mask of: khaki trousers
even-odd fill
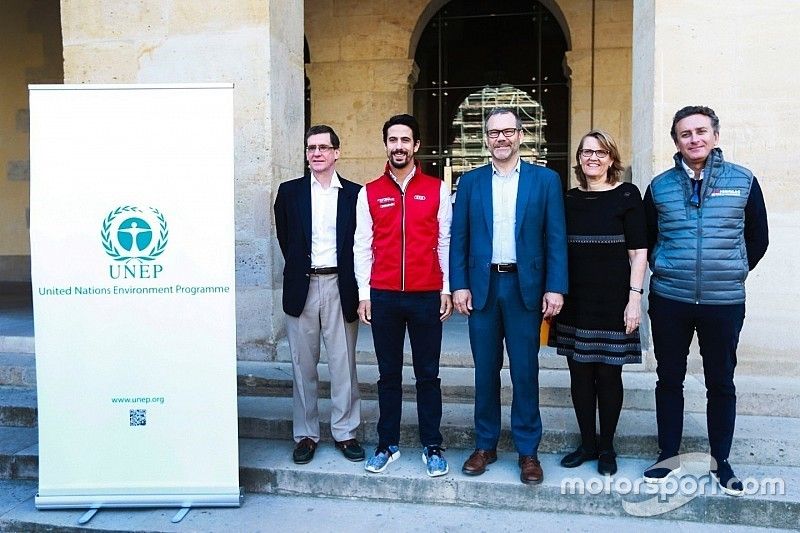
[[[320,438],[318,403],[318,366],[320,355],[320,342],[324,342],[327,355],[331,386],[331,433],[336,442],[355,438],[360,422],[360,401],[355,360],[355,350],[358,327],[358,320],[347,323],[343,315],[338,287],[338,275],[311,275],[308,295],[302,314],[298,317],[286,316],[287,334],[293,366],[293,427],[294,441],[299,442],[304,436],[318,442]]]

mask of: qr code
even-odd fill
[[[146,409],[131,409],[130,412],[130,426],[146,426]]]

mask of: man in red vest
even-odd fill
[[[374,455],[366,463],[366,471],[379,473],[400,456],[399,445],[402,397],[403,346],[407,327],[411,345],[416,387],[418,421],[423,458],[429,477],[442,476],[448,472],[448,465],[442,454],[440,426],[442,410],[439,370],[442,324],[453,312],[448,277],[450,226],[452,211],[448,188],[442,180],[424,174],[414,156],[420,146],[418,123],[414,117],[404,114],[392,117],[383,125],[383,138],[388,160],[383,174],[366,185],[359,193],[356,210],[357,224],[354,249],[355,270],[359,291],[358,316],[363,323],[371,325],[379,371],[378,389],[380,414],[377,428],[379,441]]]

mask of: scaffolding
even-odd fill
[[[503,85],[498,87],[488,87],[467,96],[459,107],[451,128],[451,135],[456,134],[451,147],[450,167],[454,179],[474,168],[488,163],[490,154],[484,142],[483,121],[487,111],[496,107],[506,107],[516,110],[522,121],[522,126],[525,136],[520,148],[520,155],[523,160],[543,166],[547,164],[547,151],[544,128],[547,124],[542,106],[525,92],[510,85]]]

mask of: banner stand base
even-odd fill
[[[99,509],[98,508],[94,508],[87,511],[78,519],[78,523],[79,525],[83,525],[89,522],[95,515],[98,511]]]
[[[182,509],[196,507],[240,507],[244,498],[243,489],[238,486],[227,491],[210,493],[139,494],[124,494],[120,492],[101,495],[96,494],[50,495],[37,494],[34,499],[35,506],[38,510],[59,509],[86,509],[88,515],[100,509],[113,508],[143,508],[154,507]],[[87,520],[92,518],[88,516]]]
[[[85,512],[78,520],[78,525],[85,525],[96,515],[100,508],[94,508]],[[178,512],[175,514],[171,520],[172,523],[178,523],[182,521],[191,509],[189,506],[180,508]]]
[[[183,507],[177,512],[171,520],[172,523],[178,523],[187,515],[191,508],[192,507]]]

